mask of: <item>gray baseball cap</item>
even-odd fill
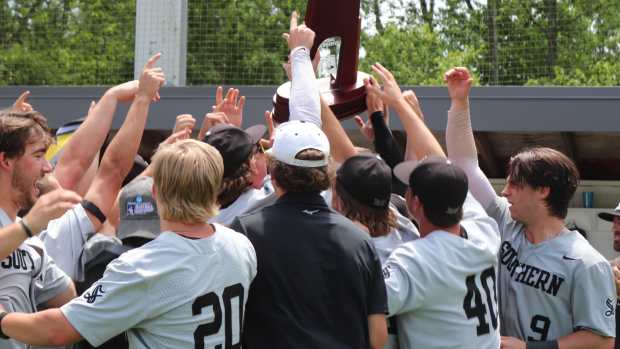
[[[123,188],[120,194],[119,200],[120,220],[117,232],[117,237],[122,240],[131,237],[137,237],[149,239],[155,239],[160,233],[160,222],[155,201],[152,194],[153,179],[150,177],[137,177]]]
[[[611,212],[602,212],[598,214],[598,217],[602,219],[610,222],[614,220],[614,217],[620,217],[620,202],[617,207]]]

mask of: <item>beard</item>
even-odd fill
[[[22,209],[29,210],[35,203],[37,198],[32,194],[33,189],[31,180],[28,176],[24,176],[22,172],[15,170],[13,174],[11,182],[14,189],[17,195],[15,201],[19,208]]]

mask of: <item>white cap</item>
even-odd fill
[[[295,120],[280,124],[275,131],[275,138],[273,146],[268,152],[277,160],[290,165],[302,167],[318,167],[327,166],[330,152],[330,146],[327,137],[317,125],[309,122]],[[308,149],[314,149],[324,153],[324,158],[320,160],[302,160],[295,158],[299,153]]]

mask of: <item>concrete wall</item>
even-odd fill
[[[614,132],[620,131],[620,88],[568,88],[546,87],[479,87],[472,90],[471,104],[474,128],[479,131],[557,131]],[[10,105],[21,91],[28,89],[32,91],[30,100],[35,107],[47,116],[51,127],[57,127],[68,121],[81,116],[85,113],[91,100],[97,100],[106,88],[99,87],[32,87],[10,86],[0,88],[0,107]],[[189,113],[200,119],[209,110],[214,103],[215,86],[203,86],[199,87],[169,87],[162,90],[162,100],[152,106],[148,129],[168,129],[172,127],[176,114]],[[419,97],[430,129],[441,130],[445,129],[446,111],[450,106],[446,88],[440,87],[416,87],[415,90]],[[264,110],[272,109],[271,100],[276,86],[242,86],[240,89],[247,99],[244,124],[249,125],[263,122]],[[118,109],[114,127],[120,126],[122,116],[127,111],[127,105]],[[397,129],[402,128],[397,117],[392,117],[392,127]],[[344,125],[350,128],[354,127],[352,122],[348,121]]]

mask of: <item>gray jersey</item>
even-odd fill
[[[415,225],[407,218],[403,216],[393,207],[393,211],[396,217],[397,227],[392,229],[388,235],[372,238],[373,243],[382,264],[384,264],[392,251],[402,244],[406,242],[415,240],[419,238],[419,232]]]
[[[499,248],[498,228],[495,222],[489,217],[471,195],[468,195],[464,206],[464,215],[461,225],[467,233],[466,239],[443,231],[436,231],[423,238],[403,244],[393,252],[386,263],[384,271],[390,315],[397,315],[398,334],[400,348],[462,348],[466,342],[468,348],[495,349],[499,348],[500,342],[496,284],[497,252]]]
[[[84,245],[95,233],[92,223],[81,204],[74,207],[58,219],[50,221],[46,229],[39,236],[43,242],[47,252],[55,261],[60,269],[61,269],[72,279],[76,281],[82,281],[84,276],[82,272],[85,268],[81,259]]]
[[[161,348],[228,347],[232,344],[240,343],[240,332],[243,312],[250,284],[256,273],[256,257],[254,249],[246,237],[216,223],[216,233],[210,237],[202,239],[189,239],[171,232],[164,232],[156,239],[139,248],[128,251],[109,264],[102,279],[95,283],[81,296],[64,305],[61,310],[72,325],[91,345],[97,346],[121,332],[127,331],[130,348]]]
[[[384,264],[394,249],[406,242],[415,240],[419,238],[419,232],[415,225],[408,218],[401,215],[396,208],[392,207],[392,209],[396,216],[397,227],[391,230],[389,234],[385,236],[371,238],[372,240],[382,265]],[[399,348],[398,343],[398,327],[396,319],[398,317],[395,316],[388,318],[388,340],[383,349],[394,349]]]
[[[586,329],[601,335],[611,337],[615,337],[615,313],[616,297],[613,273],[609,263],[577,232],[567,230],[556,237],[538,244],[532,244],[526,239],[524,226],[511,218],[508,201],[499,197],[486,210],[497,221],[501,233],[500,266],[498,281],[500,300],[502,335],[517,337],[523,340],[553,340],[571,333],[579,329]]]
[[[54,263],[53,259],[48,256],[42,243],[38,238],[34,237],[25,241],[5,259],[0,262],[0,303],[7,311],[14,312],[32,313],[37,311],[37,305],[44,303],[66,290],[72,281]],[[0,349],[8,349],[27,348],[30,346],[11,340],[0,339]],[[0,209],[0,226],[5,226],[13,223],[4,211]]]

